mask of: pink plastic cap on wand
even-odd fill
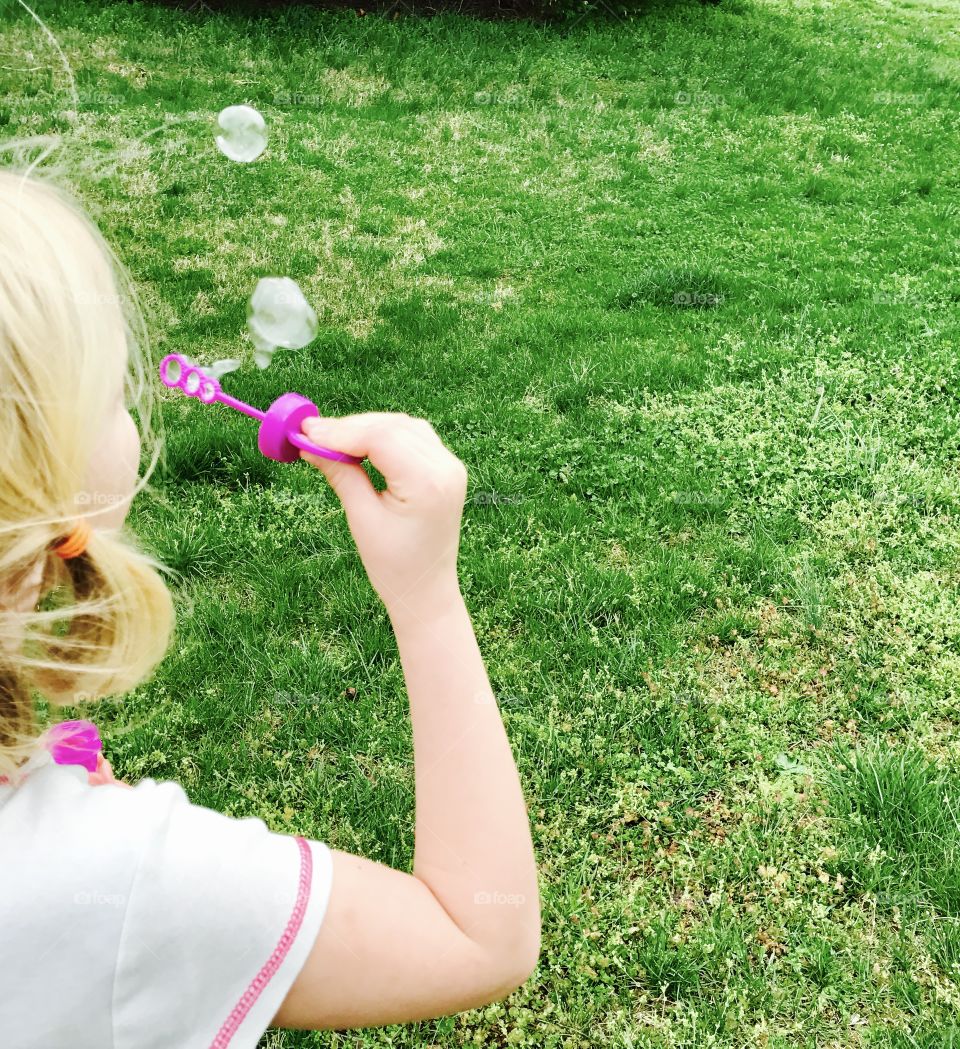
[[[279,462],[292,462],[300,458],[300,450],[290,441],[290,436],[300,434],[302,422],[307,418],[319,416],[319,412],[315,404],[296,392],[287,392],[271,404],[261,425],[258,435],[258,448],[266,456]]]

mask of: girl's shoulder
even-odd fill
[[[5,950],[18,964],[5,972],[4,981],[10,992],[0,1000],[0,1029],[11,1036],[10,1044],[34,1047],[36,1017],[47,1015],[54,1031],[66,1033],[70,1017],[82,1017],[85,1038],[70,1045],[114,1045],[113,976],[121,951],[124,929],[140,866],[154,836],[161,834],[178,789],[175,784],[146,784],[143,790],[89,786],[85,768],[50,763],[36,768],[18,784],[0,789],[0,914]],[[56,988],[57,1009],[50,1010],[50,988]]]
[[[122,784],[91,786],[88,771],[79,765],[60,765],[50,762],[34,769],[16,786],[0,785],[0,850],[18,856],[21,869],[32,861],[36,866],[45,860],[74,870],[86,864],[95,866],[98,859],[106,859],[114,867],[125,851],[131,852],[158,831],[174,807],[191,804],[182,787],[174,782],[145,779],[132,788]],[[108,846],[106,853],[97,852],[98,846]],[[115,848],[121,844],[128,846],[127,850]]]
[[[109,785],[90,786],[86,768],[50,763],[36,768],[14,787],[0,788],[0,852],[7,862],[0,864],[0,928],[7,928],[16,914],[21,928],[29,926],[34,942],[63,940],[66,934],[109,949],[117,943],[125,914],[144,862],[166,838],[175,812],[191,806],[182,788],[177,783],[145,780],[132,789]]]
[[[206,1049],[218,1036],[233,1049],[255,1046],[307,957],[326,908],[332,880],[332,859],[323,843],[274,833],[256,816],[238,819],[192,803],[177,782],[145,779],[131,788],[90,785],[82,767],[50,765],[37,769],[17,787],[0,794],[0,923],[7,958],[18,958],[16,970],[5,974],[5,993],[0,998],[0,1031],[23,1030],[24,1037],[9,1044],[35,1046],[27,1034],[31,1016],[43,1015],[54,1031],[62,1020],[64,1037],[82,1015],[87,1036],[83,1041],[45,1042],[80,1047],[112,1045],[120,1049]]]

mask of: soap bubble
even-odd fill
[[[219,380],[226,374],[233,372],[240,368],[242,362],[238,359],[227,359],[217,361],[210,365],[203,366],[203,370],[206,375],[212,378]]]
[[[231,160],[244,163],[252,162],[263,152],[267,144],[266,124],[261,114],[255,109],[246,105],[236,105],[223,108],[218,117],[218,124],[223,134],[216,135],[216,143],[221,152]]]
[[[272,361],[277,345],[268,338],[261,334],[251,319],[252,313],[252,299],[251,306],[248,306],[248,327],[254,347],[255,364],[262,369],[268,368]]]
[[[272,362],[275,348],[267,348],[258,346],[255,347],[254,356],[255,362],[258,368],[265,369],[269,367]]]
[[[304,347],[315,338],[318,330],[318,319],[296,282],[289,278],[261,278],[258,283],[248,305],[247,318],[248,326],[255,349],[255,360],[259,368],[268,368],[276,348],[297,349]]]

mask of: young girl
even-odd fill
[[[137,489],[142,439],[124,401],[133,392],[146,439],[151,379],[142,362],[128,286],[98,232],[66,196],[35,179],[0,171],[0,777],[0,1046],[19,1049],[253,1049],[268,1025],[319,1030],[410,1021],[468,1009],[503,997],[527,978],[538,960],[540,921],[535,865],[520,782],[457,580],[457,555],[467,472],[425,420],[384,413],[307,420],[302,430],[311,441],[370,459],[388,483],[377,493],[363,468],[304,455],[322,473],[340,498],[361,559],[394,627],[410,701],[415,756],[416,828],[414,869],[411,875],[303,838],[272,833],[258,818],[234,819],[191,803],[178,784],[148,779],[122,790],[106,764],[92,776],[79,766],[26,763],[38,746],[33,700],[37,693],[55,705],[124,692],[145,679],[163,655],[171,631],[171,599],[153,563],[122,526]]]

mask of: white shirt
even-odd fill
[[[328,905],[332,871],[330,850],[320,842],[274,834],[257,818],[235,819],[191,803],[179,784],[145,779],[131,789],[90,785],[83,767],[50,764],[32,771],[19,786],[0,786],[0,1045],[5,1049],[254,1049],[308,957]]]

